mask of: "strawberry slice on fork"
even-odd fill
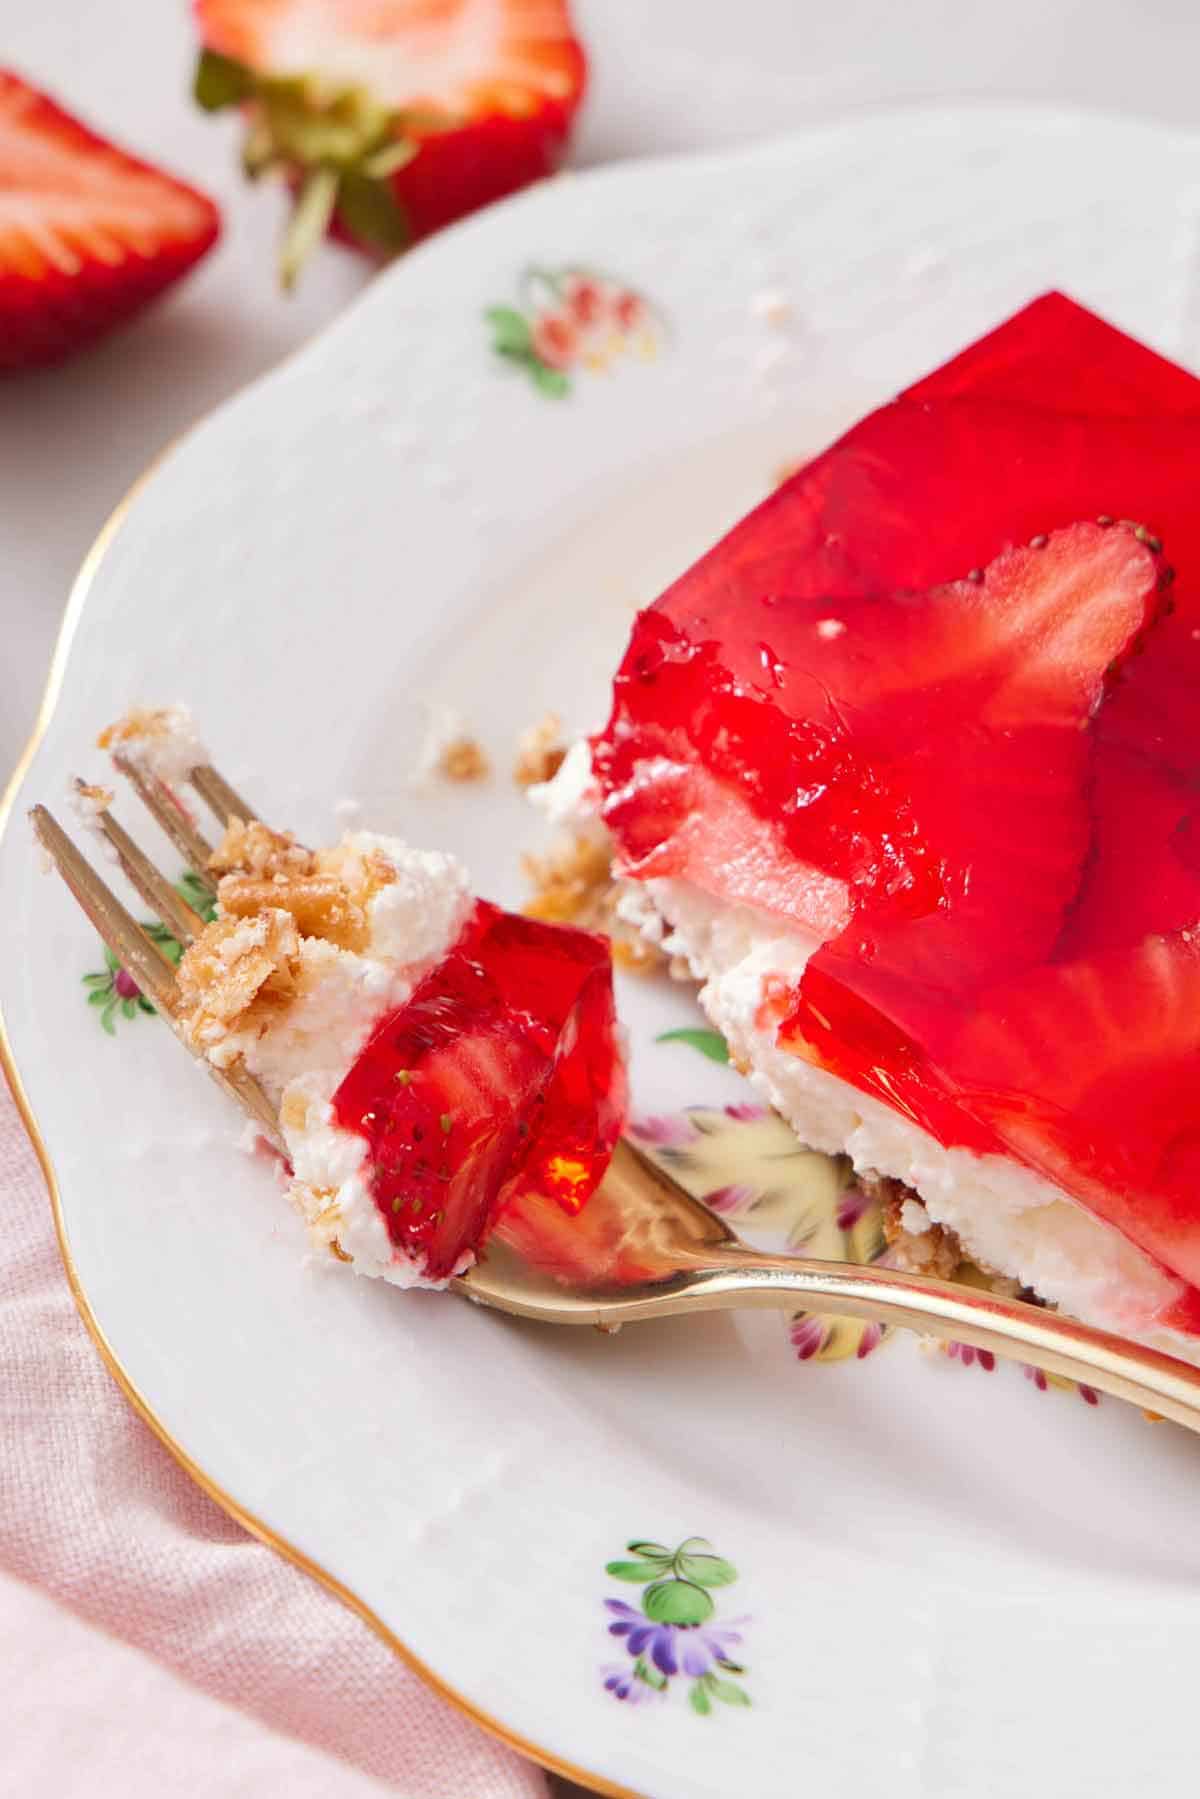
[[[327,231],[373,253],[394,254],[440,227],[556,169],[585,86],[586,64],[564,0],[194,0],[202,51],[195,82],[195,99],[207,110],[240,105],[248,122],[242,162],[251,179],[278,170],[291,184],[297,198],[279,262],[284,286],[292,284],[306,258]]]

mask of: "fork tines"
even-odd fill
[[[183,1043],[276,1147],[282,1148],[276,1112],[257,1080],[241,1066],[219,1070],[202,1055],[184,1034],[178,1008],[178,988],[173,964],[86,860],[48,810],[40,804],[29,813],[35,834],[53,865],[114,956],[160,1012]],[[204,927],[204,921],[105,807],[95,814],[95,823],[134,890],[186,949]],[[212,849],[172,790],[123,757],[116,757],[116,764],[204,888],[214,890],[209,867]],[[223,828],[233,816],[249,822],[255,815],[213,768],[204,765],[192,771],[189,780]]]

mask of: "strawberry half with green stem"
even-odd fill
[[[281,278],[290,287],[312,249],[328,231],[376,254],[390,255],[467,213],[554,171],[563,154],[570,125],[583,93],[586,69],[583,51],[573,35],[565,0],[194,0],[203,49],[194,83],[197,102],[208,110],[240,105],[248,122],[242,161],[249,177],[280,171],[297,194],[280,257]]]
[[[57,362],[126,321],[194,265],[219,236],[219,213],[207,197],[100,138],[13,71],[0,70],[0,372]]]

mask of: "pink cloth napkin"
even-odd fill
[[[252,1756],[255,1792],[266,1792],[273,1773],[284,1792],[346,1799],[378,1785],[412,1799],[547,1799],[543,1773],[493,1740],[431,1691],[354,1616],[321,1587],[246,1534],[194,1485],[128,1405],[100,1360],[73,1305],[61,1264],[42,1176],[7,1090],[0,1080],[0,1494],[0,1571],[32,1584],[93,1625],[136,1647],[190,1683],[264,1726],[248,1748],[244,1719],[214,1737],[211,1704],[180,1705],[174,1754],[194,1779],[196,1756],[223,1759],[196,1791],[249,1792],[226,1758]],[[129,1651],[91,1634],[89,1654],[43,1654],[45,1690],[35,1704],[39,1659],[30,1646],[50,1640],[54,1608],[33,1606],[37,1627],[26,1619],[18,1587],[0,1588],[0,1659],[21,1660],[22,1705],[12,1710],[13,1679],[6,1678],[5,1735],[0,1762],[11,1774],[14,1756],[43,1754],[20,1734],[57,1715],[64,1758],[88,1704],[108,1706],[112,1731],[136,1743],[138,1684],[107,1673],[96,1661],[105,1649],[129,1660]],[[164,1791],[161,1761],[129,1754],[121,1787],[126,1799]],[[64,1794],[78,1789],[45,1770],[45,1784],[20,1786],[23,1793]],[[298,1774],[300,1745],[322,1751],[325,1773]],[[113,1711],[113,1689],[129,1696],[129,1716]]]

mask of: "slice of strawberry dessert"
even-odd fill
[[[689,963],[732,1054],[809,1145],[849,1155],[863,1178],[882,1182],[898,1254],[911,1265],[948,1270],[962,1253],[1084,1318],[1200,1355],[1200,540],[1193,472],[1200,457],[1200,382],[1061,296],[1047,295],[861,424],[796,474],[639,617],[615,683],[611,719],[591,747],[591,799],[614,837],[625,914]],[[581,780],[576,756],[558,780]]]
[[[184,1033],[197,1051],[222,1070],[240,1065],[254,1074],[278,1109],[293,1198],[314,1243],[359,1272],[404,1286],[441,1285],[470,1266],[497,1223],[528,1250],[580,1211],[605,1172],[624,1119],[625,1081],[615,1019],[608,945],[588,932],[514,916],[471,895],[463,868],[450,854],[413,849],[398,839],[356,830],[332,848],[314,851],[256,821],[234,818],[209,863],[215,915],[185,951],[178,968],[179,1012]],[[186,810],[181,784],[206,757],[185,709],[132,712],[101,737],[123,765],[163,787]]]

